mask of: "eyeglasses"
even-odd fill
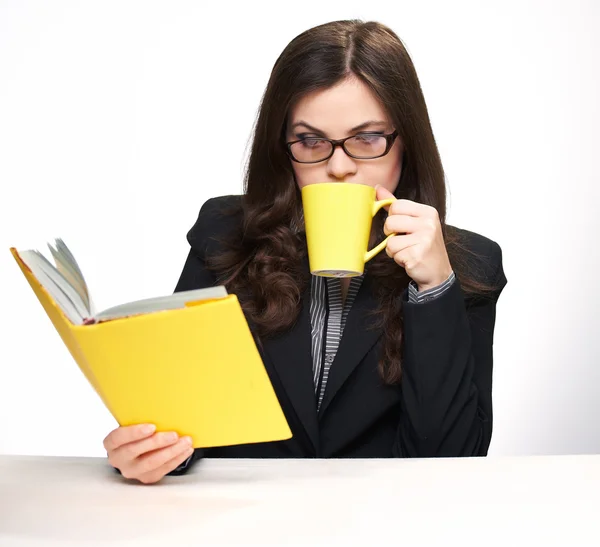
[[[334,140],[321,137],[309,137],[286,143],[288,153],[293,161],[300,163],[315,163],[327,160],[333,155],[336,147],[340,146],[347,155],[355,159],[375,159],[386,155],[390,150],[399,131],[395,130],[391,134],[369,133],[363,133],[338,140]]]

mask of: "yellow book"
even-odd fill
[[[57,331],[81,370],[111,414],[121,426],[143,423],[154,423],[159,431],[172,431],[192,437],[193,447],[211,447],[290,439],[292,435],[268,376],[236,296],[228,294],[223,287],[214,287],[132,302],[96,313],[86,284],[74,258],[62,240],[56,239],[56,249],[50,246],[56,267],[37,251],[19,251],[11,246],[10,251]]]

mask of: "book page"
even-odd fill
[[[56,239],[57,249],[48,244],[57,264],[56,268],[42,253],[36,250],[22,251],[18,254],[40,283],[48,292],[55,302],[73,324],[84,324],[167,310],[184,308],[187,303],[211,299],[223,298],[228,296],[226,289],[222,286],[179,292],[163,296],[129,302],[106,309],[94,315],[88,305],[92,303],[84,278],[72,254],[61,239]]]
[[[98,320],[106,320],[124,317],[132,315],[150,313],[172,309],[176,309],[185,307],[186,303],[211,299],[223,298],[228,295],[225,287],[221,286],[178,292],[170,295],[146,299],[135,301],[112,307],[94,315],[94,319]]]
[[[85,303],[75,289],[62,274],[43,254],[38,251],[34,251],[34,253],[39,265],[44,271],[54,282],[70,300],[77,310],[80,316],[87,319],[91,314]]]
[[[46,268],[42,267],[43,260],[39,256],[44,256],[35,251],[20,251],[19,256],[31,271],[37,280],[50,295],[54,301],[73,324],[82,324],[85,317],[63,289],[69,284],[66,281],[61,284],[57,283],[58,275],[48,274]]]
[[[90,298],[89,291],[83,275],[72,253],[62,239],[59,238],[55,239],[56,250],[49,243],[48,246],[56,263],[57,268],[75,289],[85,303],[86,307],[92,316],[94,313],[93,304]]]

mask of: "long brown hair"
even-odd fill
[[[306,242],[302,227],[302,207],[300,193],[284,146],[287,117],[293,104],[311,91],[329,88],[351,75],[365,83],[386,108],[404,146],[403,168],[395,196],[434,206],[438,211],[451,264],[464,292],[486,295],[493,289],[477,280],[470,273],[473,262],[468,259],[468,249],[461,244],[458,232],[446,225],[446,192],[443,167],[433,134],[425,101],[414,66],[402,42],[394,32],[380,23],[351,20],[334,22],[318,26],[304,32],[291,41],[276,61],[260,105],[244,181],[244,194],[240,203],[242,221],[238,232],[231,234],[218,254],[209,258],[208,262],[220,281],[237,295],[259,338],[268,337],[291,327],[298,317],[302,295],[308,286],[310,275],[305,266]],[[383,252],[367,264],[367,273],[372,277],[375,295],[379,302],[374,326],[384,330],[383,350],[380,361],[380,373],[386,383],[392,384],[400,381],[403,340],[402,294],[410,280],[405,271]],[[373,220],[373,233],[381,240],[386,213],[382,211]]]

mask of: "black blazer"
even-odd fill
[[[464,456],[486,455],[492,434],[492,349],[497,299],[506,283],[502,265],[502,253],[498,244],[480,235],[462,230],[471,249],[485,258],[476,269],[481,278],[499,285],[496,293],[488,300],[465,298],[458,279],[441,297],[425,303],[411,304],[404,292],[405,354],[403,358],[403,379],[399,386],[384,386],[377,372],[377,363],[381,348],[381,332],[367,328],[367,314],[377,303],[371,295],[371,282],[367,273],[347,319],[344,334],[331,370],[321,410],[317,413],[312,373],[311,332],[307,292],[304,296],[298,321],[291,330],[271,339],[263,340],[262,359],[293,434],[292,440],[195,450],[193,460],[203,457],[250,458],[362,458]],[[210,199],[201,209],[196,222],[187,235],[191,248],[175,290],[179,291],[213,286],[217,282],[205,265],[206,254],[219,253],[219,246],[214,239],[224,236],[242,218],[223,215],[221,208],[239,203],[239,195]]]

